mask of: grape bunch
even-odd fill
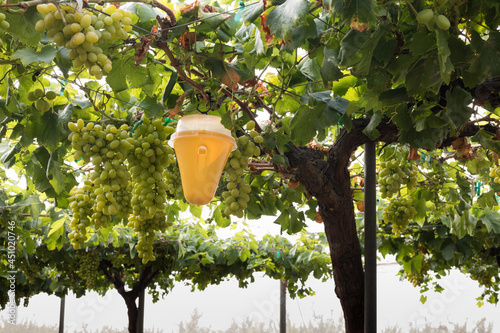
[[[112,68],[112,62],[99,46],[106,42],[119,39],[124,40],[128,38],[128,34],[132,29],[131,13],[117,8],[113,4],[106,7],[98,6],[94,8],[105,11],[96,15],[86,9],[77,10],[71,5],[62,3],[58,4],[50,3],[37,5],[37,9],[41,14],[45,15],[44,19],[37,22],[34,28],[38,31],[47,30],[47,36],[52,37],[55,44],[62,46],[70,50],[69,54],[69,58],[73,60],[73,67],[78,68],[84,66],[88,69],[89,74],[100,80],[103,76],[103,72],[110,72]]]
[[[243,217],[243,210],[245,209],[250,198],[251,186],[242,177],[251,157],[260,155],[260,149],[246,135],[239,137],[236,141],[237,145],[237,149],[230,153],[224,169],[227,175],[229,180],[226,191],[222,192],[222,197],[225,201],[226,208],[223,213],[227,216],[234,215],[239,218]],[[246,128],[251,130],[250,135],[257,142],[262,142],[262,137],[257,132],[253,130],[254,125],[253,121],[248,123]]]
[[[136,248],[138,255],[142,260],[143,264],[145,264],[149,261],[154,261],[155,257],[153,253],[153,245],[155,237],[155,231],[158,230],[164,232],[169,225],[166,220],[166,216],[163,211],[159,211],[151,218],[142,220],[138,223],[138,221],[134,219],[134,230],[138,233],[138,242]],[[131,217],[131,222],[133,219],[133,217]]]
[[[85,125],[83,120],[79,119],[76,123],[69,123],[68,126],[71,131],[69,138],[72,142],[72,148],[76,150],[74,156],[76,160],[82,158],[84,162],[93,164],[94,169],[88,176],[90,181],[91,192],[89,196],[92,203],[92,219],[96,227],[103,225],[110,221],[109,216],[116,215],[121,218],[127,217],[131,213],[130,202],[130,174],[124,163],[133,147],[134,140],[128,136],[128,125],[125,124],[118,128],[110,124],[104,128],[100,125],[91,122]]]
[[[79,270],[78,268],[77,274],[83,279],[85,279],[87,289],[91,290],[95,289],[96,285],[97,277],[98,273],[99,261],[98,256],[97,256],[90,252],[78,251],[75,256],[76,261],[80,263]]]
[[[72,191],[72,195],[68,198],[70,202],[69,207],[72,211],[73,215],[69,225],[72,230],[68,235],[68,237],[75,250],[77,250],[85,243],[87,236],[87,227],[91,226],[92,204],[91,200],[92,192],[91,188],[92,182],[85,180],[82,187]],[[105,225],[107,221],[100,218],[94,220],[94,224],[97,220],[100,225]]]
[[[418,22],[422,24],[426,25],[429,31],[434,31],[436,26],[443,30],[447,30],[450,28],[451,24],[448,18],[442,14],[438,15],[433,10],[428,8],[423,10],[418,13],[416,17]]]
[[[176,198],[183,195],[183,191],[178,163],[171,163],[165,170],[164,175],[165,181],[167,185],[167,190],[170,194],[172,196]]]
[[[167,143],[167,136],[175,131],[173,127],[163,126],[161,119],[152,120],[144,118],[142,124],[136,128],[133,140],[134,149],[130,153],[128,160],[132,183],[132,196],[131,201],[132,215],[129,219],[129,223],[139,235],[139,242],[136,247],[139,256],[146,263],[155,259],[152,250],[155,230],[165,231],[167,224],[165,216],[167,185],[163,179],[162,174],[169,164],[174,162],[173,150]]]
[[[396,159],[392,161],[384,161],[380,163],[379,176],[380,177],[379,181],[381,196],[383,198],[389,198],[398,192],[402,185],[407,185],[409,189],[413,189],[417,184],[418,179],[417,174],[416,168],[408,165],[400,165]]]
[[[6,30],[9,29],[10,25],[8,21],[6,21],[6,15],[4,13],[0,12],[0,29]]]
[[[405,273],[406,278],[412,283],[414,287],[416,287],[420,286],[426,282],[426,278],[429,270],[431,268],[428,260],[423,260],[422,265],[420,272],[417,273],[413,272]]]
[[[392,223],[392,230],[396,235],[400,235],[401,233],[405,231],[408,226],[410,221],[414,218],[417,213],[416,209],[413,206],[413,202],[411,198],[397,197],[390,201],[389,205],[384,209],[383,218],[384,223]]]
[[[489,176],[493,178],[495,183],[500,183],[500,166],[494,166],[490,171]]]
[[[32,91],[31,91],[27,94],[27,98],[30,102],[34,102],[34,107],[38,110],[44,112],[50,110],[50,103],[47,101],[51,101],[53,100],[58,96],[55,92],[50,90],[46,92],[42,89],[39,88]]]
[[[494,282],[493,275],[490,274],[486,271],[488,270],[476,268],[475,270],[471,271],[470,272],[471,279],[472,279],[480,283],[478,284],[487,288],[491,288],[493,286]]]
[[[38,263],[34,261],[30,263],[24,261],[20,263],[19,268],[24,274],[26,278],[29,283],[34,284],[36,280],[36,279],[41,272],[41,268],[42,269]]]

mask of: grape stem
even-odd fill
[[[17,61],[16,60],[4,59],[0,59],[0,65],[4,65],[13,64],[11,65],[17,64]]]
[[[155,0],[151,1],[152,6],[157,7],[164,11],[167,15],[166,19],[159,16],[156,17],[157,21],[158,21],[162,31],[162,40],[158,41],[157,45],[163,50],[169,59],[171,64],[176,70],[179,76],[187,83],[194,87],[201,95],[206,102],[210,104],[210,99],[205,92],[203,87],[189,77],[187,75],[181,66],[181,63],[176,59],[168,46],[168,38],[167,40],[168,29],[176,25],[176,20],[175,15],[171,9],[167,7]]]
[[[174,56],[171,51],[166,42],[160,42],[162,43],[158,43],[160,48],[163,50],[169,59],[171,64],[176,70],[179,75],[184,81],[192,86],[197,90],[199,91],[205,101],[208,103],[210,102],[210,98],[208,96],[205,92],[202,86],[188,77],[182,68],[180,63]]]
[[[113,122],[118,122],[121,121],[117,119],[108,114],[100,109],[95,103],[94,99],[92,99],[88,90],[89,89],[83,88],[85,87],[80,87],[84,92],[88,99],[91,103],[93,107],[94,110],[110,120],[115,121]]]
[[[251,112],[246,103],[245,103],[238,98],[231,92],[227,89],[225,88],[221,88],[221,92],[228,97],[238,104],[245,114],[247,114],[250,118],[252,120],[255,122],[255,129],[258,133],[262,133],[262,129]]]
[[[417,10],[414,8],[410,1],[406,1],[406,3],[410,8],[412,12],[416,15],[418,14]]]

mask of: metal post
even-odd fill
[[[143,333],[144,325],[144,315],[145,295],[145,289],[143,289],[139,294],[138,316],[137,319],[137,333]]]
[[[286,333],[286,292],[287,288],[286,281],[282,280],[280,280],[280,329],[279,333]]]
[[[376,171],[375,142],[365,143],[364,151],[365,167],[364,191],[365,209],[364,213],[365,223],[365,245],[364,249],[365,263],[364,290],[364,317],[365,333],[377,333],[377,304],[376,253],[377,249],[376,228],[377,223],[376,210]]]
[[[59,328],[59,333],[64,333],[64,325],[65,307],[65,296],[62,296],[60,299],[60,309]]]

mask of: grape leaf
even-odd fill
[[[389,26],[385,24],[381,26],[371,35],[352,29],[348,32],[342,40],[339,54],[340,64],[347,67],[357,65],[353,69],[353,73],[358,74],[365,75],[369,72],[373,54],[381,38],[388,30]]]
[[[338,12],[343,19],[343,23],[349,23],[355,18],[358,22],[363,23],[369,23],[375,20],[375,16],[376,4],[374,0],[331,0],[331,5],[334,11]],[[326,4],[324,5],[328,8]]]
[[[34,63],[41,62],[50,64],[55,57],[56,53],[56,49],[51,46],[45,46],[39,51],[41,52],[36,52],[34,48],[30,47],[20,49],[14,52],[12,56],[13,59],[19,59],[24,66]]]
[[[448,91],[446,95],[447,101],[446,114],[454,126],[457,128],[463,125],[468,120],[474,110],[469,106],[472,102],[471,94],[467,91],[459,87],[455,87],[451,92]]]
[[[221,26],[227,19],[231,18],[231,16],[227,14],[215,13],[206,13],[202,11],[200,16],[201,16],[202,23],[198,26],[197,31],[200,32],[207,32],[216,30],[219,26]]]
[[[380,134],[376,127],[377,127],[380,122],[382,118],[382,114],[380,111],[376,111],[372,116],[369,123],[363,131],[363,133],[369,137],[370,139],[374,140],[379,137]]]
[[[478,209],[473,211],[478,214],[477,215],[477,219],[484,223],[489,232],[493,232],[497,234],[500,234],[500,213],[487,209]]]
[[[241,13],[241,20],[246,23],[252,23],[263,13],[264,9],[264,2],[256,2],[249,4]]]
[[[434,35],[428,33],[424,31],[421,31],[414,34],[411,41],[409,48],[410,52],[415,56],[419,56],[423,55],[432,49],[436,47],[436,43]]]
[[[419,59],[412,67],[406,75],[406,88],[410,94],[421,94],[427,91],[436,94],[438,93],[443,81],[440,74],[440,66],[438,60],[437,50]]]
[[[442,79],[445,84],[449,84],[450,80],[450,75],[454,68],[451,62],[450,58],[451,52],[448,43],[446,33],[443,29],[436,29],[437,42],[438,60],[439,58],[440,74]]]
[[[320,69],[320,73],[322,78],[325,85],[329,81],[334,81],[338,80],[343,77],[343,73],[341,71],[338,66],[339,63],[338,58],[338,50],[328,48],[324,47],[324,53],[323,62]]]
[[[495,192],[491,191],[486,192],[480,195],[477,201],[480,207],[483,208],[492,208],[498,205],[498,204],[497,200],[495,196]]]
[[[157,103],[157,98],[155,97],[147,97],[143,99],[139,105],[144,111],[145,116],[150,117],[161,117],[163,114],[164,108],[161,104]]]
[[[156,15],[158,14],[152,6],[141,3],[129,3],[121,6],[120,8],[135,14],[139,17],[139,21],[141,22],[145,22],[152,19],[156,19]]]
[[[450,240],[445,240],[447,241],[443,242],[442,249],[441,248],[442,252],[443,258],[448,261],[452,259],[456,248],[455,244]]]
[[[106,81],[111,87],[115,92],[120,92],[126,90],[128,87],[128,82],[134,87],[141,88],[146,85],[154,84],[154,82],[150,76],[147,68],[140,66],[135,66],[133,59],[121,58],[113,63],[113,66],[112,70],[108,76],[106,77]]]
[[[6,21],[10,22],[10,27],[8,31],[14,34],[18,37],[20,42],[27,45],[36,47],[38,46],[44,33],[43,31],[38,31],[34,28],[37,21],[44,17],[37,11],[36,6],[30,6],[22,15],[5,13],[6,17]]]
[[[309,2],[306,0],[286,0],[285,2],[271,10],[266,19],[266,25],[271,29],[271,33],[287,41],[290,39],[292,29],[297,23],[301,19],[306,15],[309,8]]]
[[[58,115],[51,112],[45,112],[40,120],[40,122],[37,127],[38,129],[37,134],[38,142],[42,145],[46,147],[50,150],[54,150],[58,145],[62,137],[62,133],[59,129],[58,122]]]
[[[488,40],[484,40],[477,32],[472,32],[472,38],[475,42],[476,48],[479,54],[472,61],[469,71],[477,74],[480,78],[491,77],[495,77],[500,75],[500,63],[498,60],[500,57],[500,51],[498,48],[500,41],[500,32],[491,31],[488,36]]]

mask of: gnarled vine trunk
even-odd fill
[[[119,272],[113,272],[113,267],[110,262],[104,261],[100,263],[99,268],[103,271],[107,278],[115,287],[118,292],[123,298],[127,306],[128,322],[128,333],[142,333],[143,324],[138,325],[139,313],[139,309],[136,303],[136,301],[144,292],[147,287],[160,272],[159,270],[153,270],[150,266],[146,266],[140,275],[139,279],[132,289],[128,291],[125,290],[125,284]]]
[[[319,213],[322,217],[329,246],[335,284],[335,292],[341,303],[344,315],[346,333],[362,333],[364,329],[364,273],[362,264],[361,251],[356,228],[353,199],[348,168],[352,153],[360,146],[371,140],[361,132],[367,124],[359,124],[363,126],[354,126],[350,132],[343,130],[329,151],[326,158],[322,152],[304,147],[292,147],[292,151],[287,154],[292,172],[298,181],[304,185],[309,194],[313,195],[318,200],[319,208]],[[394,141],[397,133],[394,128],[380,128],[381,134],[380,141]]]

